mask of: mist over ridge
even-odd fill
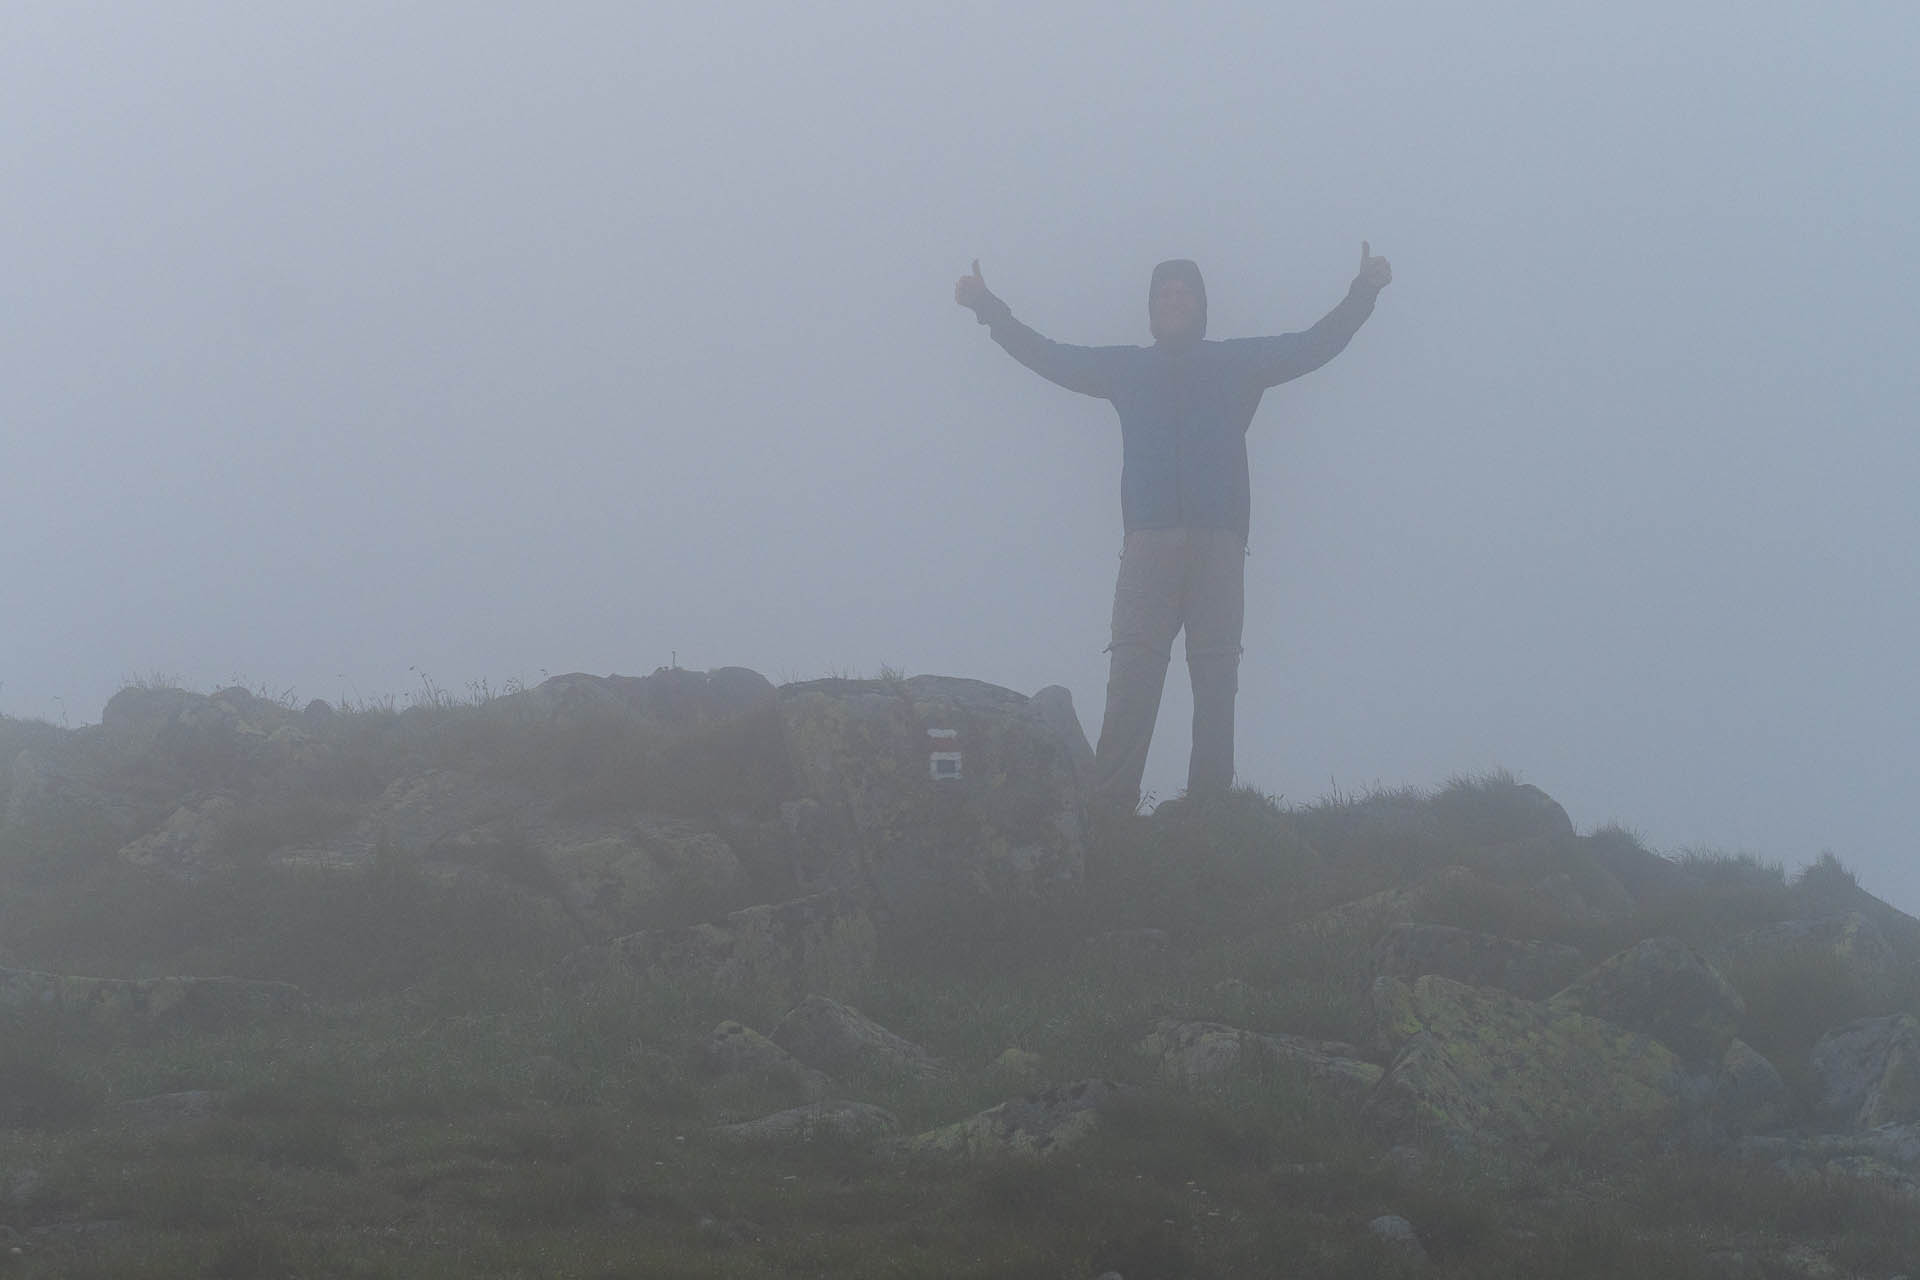
[[[1254,518],[1240,702],[1242,779],[1292,800],[1507,767],[1556,796],[1583,831],[1617,818],[1663,850],[1712,845],[1798,866],[1829,848],[1896,906],[1920,903],[1910,805],[1917,615],[1912,264],[1898,237],[1916,215],[1908,13],[1627,4],[1577,18],[1498,3],[1443,14],[1393,4],[1303,20],[1242,5],[1192,15],[1071,5],[932,16],[858,4],[817,14],[481,13],[442,4],[291,15],[213,3],[101,14],[23,5],[0,52],[4,265],[17,299],[0,320],[0,467],[10,571],[0,579],[0,714],[85,725],[129,677],[162,671],[199,690],[232,683],[342,702],[558,674],[750,665],[779,681],[882,667],[976,677],[1027,692],[1058,683],[1097,721],[1118,529],[1118,440],[1109,408],[1031,384],[946,297],[970,258],[1041,331],[1073,343],[1147,343],[1146,273],[1174,255],[1202,264],[1215,336],[1296,331],[1339,299],[1361,239],[1393,257],[1397,282],[1341,360],[1268,396],[1251,430]],[[1161,798],[1180,789],[1190,708],[1175,666],[1147,776]]]

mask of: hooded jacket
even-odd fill
[[[1250,521],[1250,487],[1245,435],[1265,390],[1317,369],[1339,353],[1372,312],[1379,290],[1356,281],[1343,301],[1308,330],[1279,336],[1205,341],[1205,292],[1197,267],[1183,259],[1157,266],[1154,281],[1170,271],[1184,276],[1200,295],[1201,315],[1196,332],[1156,341],[1152,346],[1085,347],[1053,342],[1014,318],[1005,301],[988,293],[974,309],[997,343],[1028,368],[1066,389],[1111,401],[1119,417],[1123,440],[1121,493],[1124,530],[1187,528],[1231,529],[1246,539]]]

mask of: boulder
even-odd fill
[[[1672,937],[1646,939],[1612,957],[1552,997],[1554,1009],[1583,1013],[1655,1037],[1692,1065],[1718,1064],[1745,1014],[1744,1002],[1730,984],[1692,948]]]
[[[227,861],[229,838],[240,808],[231,795],[219,791],[193,796],[174,810],[159,827],[120,849],[119,857],[128,864],[184,881],[192,881],[221,868]]]
[[[155,1029],[185,1028],[207,1030],[252,1023],[305,1010],[306,998],[298,988],[286,983],[218,977],[165,977],[145,979],[113,979],[73,976],[18,969],[0,969],[0,1008],[52,1017],[64,1024],[118,1033]]]
[[[922,1047],[898,1035],[847,1006],[821,995],[809,996],[787,1014],[771,1033],[771,1041],[804,1063],[840,1077],[859,1074],[937,1079],[951,1075],[950,1070]]]
[[[900,1127],[896,1116],[880,1107],[855,1101],[831,1100],[780,1111],[756,1119],[716,1126],[713,1133],[724,1141],[757,1146],[789,1146],[825,1142],[861,1146],[877,1145],[897,1136]]]
[[[825,1074],[803,1064],[775,1043],[737,1021],[727,1020],[718,1024],[710,1034],[703,1052],[703,1065],[713,1075],[746,1075],[797,1086],[807,1096],[818,1098],[826,1092],[830,1082]]]
[[[1425,1262],[1427,1258],[1426,1252],[1412,1223],[1400,1215],[1384,1214],[1371,1219],[1367,1224],[1367,1230],[1374,1237],[1403,1252],[1408,1256],[1420,1262]]]
[[[1108,1080],[1095,1078],[1051,1087],[999,1104],[958,1122],[922,1133],[906,1141],[907,1150],[920,1153],[975,1158],[1045,1158],[1067,1150],[1093,1131],[1099,1120],[1099,1108],[1124,1092],[1124,1087]]]
[[[1874,920],[1858,912],[1851,911],[1819,918],[1782,921],[1739,935],[1721,950],[1719,958],[1728,967],[1757,973],[1757,980],[1765,981],[1767,973],[1811,960],[1836,966],[1856,986],[1867,989],[1884,982],[1898,970],[1895,952]]]
[[[1094,753],[1075,710],[1070,691],[1063,686],[1051,685],[1038,690],[1031,698],[1030,709],[1064,747],[1080,787],[1084,792],[1093,786]]]
[[[1274,1067],[1297,1071],[1314,1080],[1355,1095],[1365,1094],[1384,1074],[1378,1065],[1364,1060],[1362,1050],[1342,1042],[1314,1040],[1282,1033],[1259,1033],[1210,1022],[1161,1019],[1135,1049],[1144,1056],[1158,1060],[1162,1077],[1186,1085],[1216,1083],[1240,1073]]]
[[[1084,805],[1071,744],[1024,695],[977,681],[920,675],[905,681],[820,680],[782,687],[780,707],[797,792],[816,806],[806,820],[814,828],[794,869],[804,887],[835,887],[872,904],[882,923],[903,935],[926,923],[951,919],[957,904],[1027,903],[1061,896],[1078,881],[1082,869]]]
[[[1620,922],[1629,918],[1635,910],[1635,900],[1618,878],[1605,868],[1577,862],[1564,869],[1552,872],[1533,882],[1533,890],[1559,907],[1569,920],[1591,925],[1603,925]]]
[[[362,817],[346,829],[313,845],[295,845],[274,851],[271,858],[278,864],[323,869],[350,869],[367,865],[382,851],[419,857],[440,857],[455,863],[485,862],[483,854],[519,840],[526,824],[535,816],[535,795],[521,787],[492,783],[457,769],[430,769],[400,777],[390,784]]]
[[[101,740],[96,729],[87,729],[18,749],[7,763],[4,827],[27,844],[55,848],[86,847],[109,851],[127,843],[158,816],[150,800],[128,795],[110,784],[110,771],[99,757]]]
[[[1729,1044],[1714,1082],[1709,1120],[1716,1138],[1735,1139],[1784,1128],[1794,1120],[1797,1109],[1794,1096],[1770,1060],[1737,1038]]]
[[[1397,885],[1326,908],[1285,930],[1304,944],[1315,945],[1336,941],[1359,941],[1371,947],[1394,925],[1425,920],[1439,904],[1456,897],[1493,891],[1497,886],[1483,874],[1466,866],[1448,866],[1408,884]]]
[[[1431,818],[1449,840],[1462,846],[1487,849],[1535,837],[1571,840],[1576,832],[1564,808],[1537,786],[1503,778],[1454,783],[1441,791],[1431,799]]]
[[[667,728],[684,729],[715,725],[775,712],[775,687],[759,673],[743,667],[722,667],[707,671],[662,666],[646,677],[565,673],[493,701],[496,708],[533,719],[554,722],[576,721],[608,714],[645,718]]]
[[[161,736],[181,717],[192,709],[208,703],[206,697],[181,688],[165,687],[161,688],[130,686],[112,695],[102,711],[101,726],[108,740],[117,749],[132,754],[143,754],[154,747]]]
[[[690,822],[640,817],[624,821],[579,821],[539,827],[527,839],[549,869],[562,897],[590,933],[603,938],[621,936],[648,927],[692,922],[738,904],[747,889],[747,878],[738,857],[723,838]]]
[[[728,913],[717,922],[627,935],[572,959],[568,967],[584,977],[603,960],[669,980],[693,978],[729,992],[763,998],[794,999],[811,993],[843,994],[860,987],[873,969],[876,947],[873,925],[838,893],[822,892],[780,903],[755,906]]]
[[[1429,972],[1475,986],[1496,987],[1530,999],[1543,999],[1567,985],[1586,965],[1578,949],[1559,944],[1511,939],[1443,925],[1408,923],[1390,927],[1375,949],[1375,974],[1412,980]]]
[[[1815,1113],[1826,1121],[1855,1131],[1920,1121],[1920,1018],[1905,1013],[1859,1020],[1825,1033],[1813,1048],[1810,1061],[1817,1087]]]
[[[276,730],[293,725],[298,717],[288,707],[233,686],[206,696],[172,688],[127,688],[114,695],[103,710],[101,729],[113,754],[121,763],[137,762],[145,774],[194,786],[229,785],[242,775],[257,770],[268,751],[267,742]]]
[[[1844,1173],[1892,1182],[1907,1192],[1920,1194],[1920,1183],[1912,1176],[1920,1171],[1920,1121],[1885,1125],[1855,1133],[1778,1134],[1756,1135],[1741,1139],[1731,1151],[1738,1158],[1767,1161],[1786,1172],[1796,1174]]]
[[[1665,1136],[1683,1119],[1682,1100],[1686,1076],[1679,1056],[1650,1037],[1588,1015],[1429,975],[1410,985],[1389,977],[1375,981],[1376,1011],[1386,1039],[1399,1041],[1399,1051],[1365,1104],[1365,1112],[1394,1131],[1435,1134],[1459,1149],[1492,1148],[1524,1156],[1538,1153],[1554,1142],[1597,1134],[1614,1143],[1649,1141]]]

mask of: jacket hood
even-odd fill
[[[1197,264],[1189,259],[1177,259],[1161,262],[1153,269],[1149,293],[1149,322],[1152,329],[1151,297],[1164,278],[1183,279],[1198,296],[1199,308],[1198,324],[1191,333],[1163,337],[1159,332],[1153,331],[1156,341],[1172,341],[1183,344],[1199,341],[1204,338],[1207,324],[1207,300],[1204,282]]]

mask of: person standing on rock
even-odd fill
[[[1113,607],[1107,699],[1095,759],[1095,789],[1102,804],[1127,813],[1135,811],[1174,637],[1184,628],[1194,707],[1188,794],[1197,798],[1226,792],[1234,777],[1234,706],[1243,627],[1244,565],[1249,524],[1250,490],[1245,435],[1265,390],[1315,370],[1341,352],[1373,310],[1378,293],[1391,281],[1390,265],[1363,241],[1359,271],[1344,299],[1314,326],[1297,334],[1207,341],[1205,285],[1195,262],[1177,258],[1153,269],[1148,297],[1152,346],[1083,347],[1053,342],[1014,318],[1007,304],[987,289],[977,259],[955,285],[955,301],[973,311],[997,343],[1028,368],[1068,390],[1109,400],[1119,415],[1123,444],[1122,509],[1125,536]]]

